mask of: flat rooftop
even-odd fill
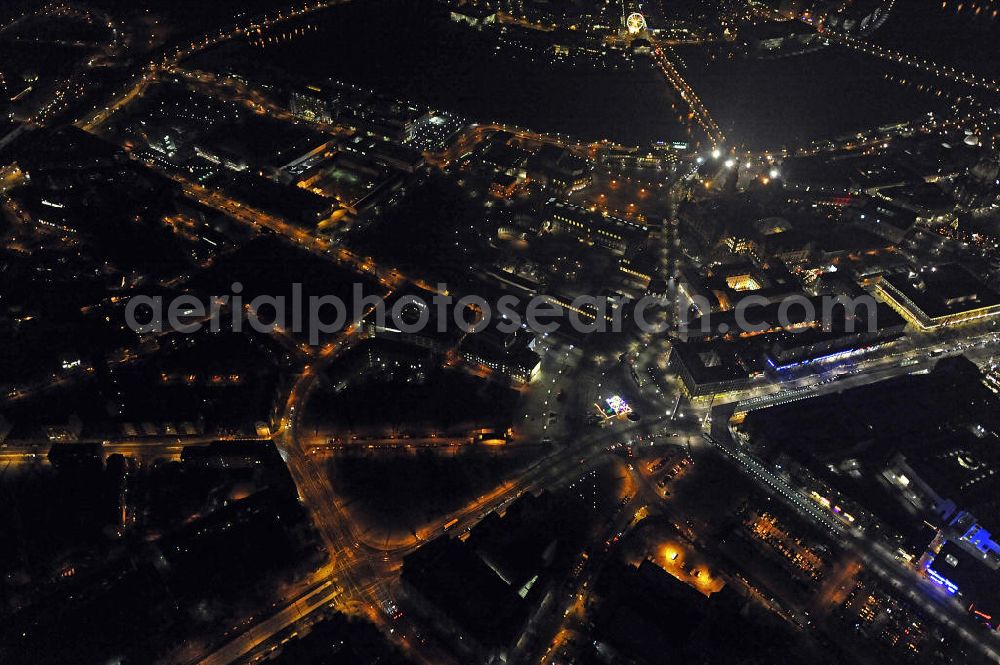
[[[773,460],[784,454],[846,496],[854,498],[882,516],[896,507],[876,479],[900,453],[911,467],[943,497],[984,518],[995,514],[1000,502],[1000,437],[1000,400],[982,382],[982,376],[975,364],[962,357],[942,359],[930,374],[902,376],[836,393],[747,413],[743,427],[763,456]]]
[[[891,292],[902,295],[920,311],[925,318],[932,320],[964,313],[985,308],[1000,307],[1000,294],[966,270],[957,264],[947,264],[907,273],[901,272],[888,275],[883,278]]]

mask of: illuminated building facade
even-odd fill
[[[876,292],[903,317],[914,326],[925,331],[937,330],[946,327],[996,318],[1000,313],[1000,294],[956,264],[949,264],[906,274],[900,273],[884,276],[876,285]]]
[[[292,92],[290,104],[292,113],[298,117],[315,122],[333,122],[329,98],[319,86],[308,86]]]
[[[546,206],[546,220],[551,230],[569,233],[583,241],[600,246],[618,255],[623,255],[634,249],[644,246],[650,230],[647,225],[611,216],[607,216],[591,212],[585,208],[554,199],[550,199]]]

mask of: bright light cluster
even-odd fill
[[[618,416],[626,415],[632,412],[632,408],[628,404],[622,397],[617,395],[610,397],[605,400],[609,408]]]

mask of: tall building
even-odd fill
[[[293,114],[306,120],[321,122],[333,122],[329,97],[321,87],[311,85],[298,90],[293,91],[291,96],[290,107]]]

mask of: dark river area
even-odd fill
[[[284,83],[320,83],[330,78],[465,115],[472,121],[505,123],[590,140],[606,139],[631,145],[693,139],[682,120],[684,107],[652,64],[639,60],[634,67],[558,64],[545,57],[500,46],[493,30],[480,31],[452,22],[444,6],[410,0],[374,0],[346,4],[276,28],[263,45],[234,41],[197,58],[211,66],[223,65],[252,74],[266,73]],[[789,147],[948,111],[969,90],[906,67],[838,46],[779,58],[732,57],[715,47],[687,46],[676,50],[679,71],[690,82],[731,142],[755,149]],[[929,0],[899,0],[889,19],[870,41],[981,73],[1000,71],[999,20],[955,12],[954,7]]]
[[[552,133],[563,133],[590,140],[608,139],[629,144],[646,144],[660,140],[685,140],[686,130],[671,109],[673,92],[651,66],[610,68],[559,64],[498,48],[496,35],[451,22],[446,8],[434,3],[408,0],[377,0],[348,3],[308,18],[310,29],[302,36],[257,48],[244,42],[227,45],[201,58],[220,58],[245,69],[280,68],[301,80],[315,83],[331,78],[463,114],[476,122],[504,122]]]

